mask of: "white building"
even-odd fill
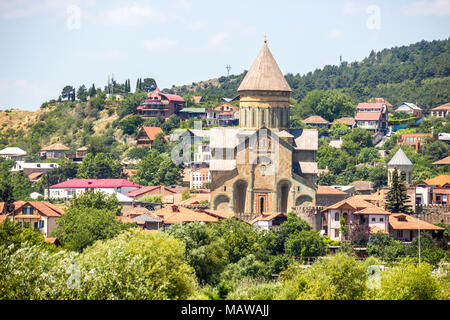
[[[38,172],[42,172],[45,173],[53,169],[58,168],[59,165],[56,163],[34,163],[16,162],[14,166],[11,169],[12,172],[23,172],[28,175],[32,173]]]
[[[211,182],[211,177],[210,170],[207,168],[201,168],[196,170],[192,170],[190,173],[190,188],[193,189],[199,189],[204,188],[206,184]]]
[[[27,154],[25,151],[17,147],[8,147],[1,150],[0,151],[0,157],[2,157],[9,160],[13,160],[19,162],[23,162],[25,157]]]
[[[72,198],[74,194],[80,194],[86,191],[91,190],[95,192],[99,191],[110,194],[116,192],[124,195],[141,187],[140,185],[125,179],[73,179],[51,186],[45,190],[45,198],[61,199],[59,198],[68,199]]]
[[[344,240],[344,238],[341,232],[341,219],[344,219],[348,237],[351,237],[352,228],[359,227],[366,228],[368,233],[375,233],[380,232],[385,233],[389,233],[389,217],[390,213],[377,206],[356,196],[354,196],[337,203],[322,210],[325,216],[327,228],[327,234],[331,240],[339,241]]]
[[[209,165],[211,158],[211,153],[210,149],[209,144],[199,144],[197,150],[198,151],[194,153],[194,160],[193,164],[194,168],[202,168],[209,167]]]

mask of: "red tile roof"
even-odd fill
[[[437,111],[444,110],[442,111],[449,110],[450,110],[450,103],[447,103],[445,104],[432,109],[433,111]]]
[[[439,176],[426,180],[422,181],[424,182],[429,186],[440,186],[440,187],[446,184],[450,184],[450,175],[439,175]]]
[[[346,193],[340,190],[336,189],[332,187],[326,186],[318,186],[317,191],[317,195],[346,195]]]
[[[308,124],[308,123],[315,124],[328,124],[329,122],[320,116],[311,116],[301,122],[305,123]]]
[[[45,151],[68,151],[71,149],[60,143],[55,143],[40,150]]]
[[[410,215],[404,214],[392,214],[389,218],[389,224],[392,229],[397,230],[418,230],[419,226],[421,230],[446,230],[443,228],[439,227],[427,222],[418,219]],[[403,218],[407,221],[400,221],[399,218]]]
[[[208,214],[202,212],[198,212],[190,210],[190,212],[184,211],[176,212],[171,215],[167,216],[164,220],[164,224],[179,224],[189,222],[217,222],[218,220],[219,219]]]
[[[130,187],[142,187],[138,184],[124,179],[72,179],[49,187],[50,189],[71,188],[109,188]]]
[[[345,118],[336,119],[333,123],[333,124],[337,124],[341,123],[349,125],[354,125],[355,123],[355,118],[351,117],[343,117]]]
[[[159,133],[163,133],[162,129],[159,127],[145,127],[141,128],[143,129],[148,137],[151,141],[154,141],[156,137]]]
[[[437,161],[432,164],[437,165],[450,165],[450,156],[447,157],[441,160]]]
[[[175,192],[164,187],[164,186],[159,185],[157,186],[149,186],[143,187],[139,189],[129,192],[131,193],[126,194],[126,196],[131,197],[136,197],[142,195],[146,193],[162,187],[166,189],[165,190],[172,193],[177,193]]]
[[[26,201],[26,202],[19,203],[21,204],[15,206],[15,212],[18,212],[24,206],[28,204],[35,208],[36,209],[42,214],[45,216],[52,217],[60,217],[63,213],[64,215],[64,210],[60,207],[50,203],[51,202],[43,201]]]
[[[375,121],[379,120],[381,116],[381,112],[358,112],[355,117],[355,120],[358,121]]]
[[[359,103],[357,107],[357,109],[382,109],[383,107],[383,103]]]

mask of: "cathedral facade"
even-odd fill
[[[213,128],[210,133],[210,145],[212,158],[210,163],[211,181],[211,209],[230,212],[237,214],[264,215],[279,212],[288,213],[298,206],[315,206],[317,171],[316,155],[318,147],[318,131],[309,129],[290,130],[289,114],[291,89],[283,75],[265,42],[261,51],[239,87],[240,101],[240,119],[239,128]]]

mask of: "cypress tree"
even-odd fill
[[[407,190],[406,186],[399,178],[397,169],[393,171],[392,184],[390,190],[386,196],[386,210],[392,213],[399,213],[412,214],[411,205],[407,204],[410,200],[407,194]]]

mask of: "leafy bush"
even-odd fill
[[[317,261],[310,267],[302,270],[298,265],[294,264],[280,276],[284,287],[276,297],[282,299],[319,300],[351,300],[364,299],[366,292],[366,285],[367,275],[365,265],[353,257],[344,253],[338,253],[335,255],[322,258]]]

